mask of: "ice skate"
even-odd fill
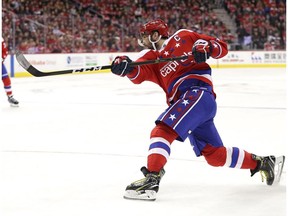
[[[258,172],[260,172],[262,178],[262,182],[264,182],[265,179],[268,186],[269,185],[273,185],[279,183],[281,176],[285,160],[285,156],[276,157],[274,156],[270,156],[262,157],[254,155],[252,155],[253,159],[255,159],[257,162],[257,166],[254,170],[250,170],[251,172],[251,177]]]
[[[161,179],[165,173],[164,169],[162,169],[159,173],[155,172],[150,172],[146,167],[142,167],[141,170],[145,177],[145,178],[139,180],[132,183],[126,187],[126,190],[124,196],[125,199],[144,200],[152,201],[156,200],[156,195],[159,189],[159,184],[161,180]]]
[[[10,104],[10,106],[14,107],[18,107],[19,106],[19,102],[11,95],[12,96],[8,96],[8,101]]]

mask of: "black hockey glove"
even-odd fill
[[[129,66],[129,62],[130,63],[133,61],[127,56],[117,56],[112,63],[112,67],[111,69],[112,73],[120,76],[123,77],[130,73],[134,68],[133,66]]]
[[[206,62],[207,58],[208,60],[210,56],[210,54],[212,51],[213,47],[211,43],[211,42],[200,39],[198,39],[194,44],[192,48],[192,54],[196,63],[201,63]]]

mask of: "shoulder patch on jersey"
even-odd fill
[[[170,40],[174,38],[174,36],[178,34],[183,31],[190,31],[187,29],[181,29],[177,31],[166,40],[162,46],[161,51],[164,47],[165,49],[165,47],[169,42]]]

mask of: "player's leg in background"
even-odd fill
[[[11,80],[6,69],[5,65],[2,63],[2,80],[6,94],[8,98],[8,102],[9,102],[11,106],[16,107],[19,105],[19,102],[14,98],[12,90],[11,81]]]

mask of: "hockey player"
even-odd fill
[[[179,30],[169,37],[168,28],[167,24],[163,20],[157,19],[144,24],[140,29],[140,35],[139,44],[147,48],[139,53],[139,57],[136,61],[142,61],[163,58],[173,57],[186,55],[189,58],[179,61],[171,61],[167,63],[144,65],[133,67],[129,65],[131,59],[127,56],[117,56],[112,63],[112,72],[122,77],[126,76],[135,84],[139,84],[145,81],[150,81],[155,83],[161,87],[166,95],[168,107],[160,115],[156,121],[156,125],[151,132],[150,139],[150,144],[147,161],[147,167],[142,167],[141,170],[146,177],[127,186],[125,193],[124,198],[131,199],[154,200],[159,189],[159,184],[164,173],[164,167],[169,157],[171,150],[171,145],[174,140],[184,141],[188,138],[197,157],[204,156],[208,164],[212,166],[225,166],[233,168],[246,169],[250,169],[251,176],[260,171],[266,180],[267,185],[271,185],[279,178],[281,173],[274,173],[274,169],[275,165],[279,165],[282,170],[285,157],[283,156],[277,158],[280,162],[276,161],[276,156],[268,156],[264,157],[255,155],[236,147],[225,147],[218,133],[213,121],[216,114],[216,107],[215,96],[211,75],[211,68],[205,61],[210,57],[217,59],[225,56],[228,52],[226,43],[220,39],[206,35],[196,33],[190,30],[184,29]]]
[[[6,58],[8,54],[8,51],[5,43],[2,37],[2,81],[4,85],[4,88],[6,92],[6,94],[8,98],[8,102],[9,102],[11,106],[16,107],[20,106],[19,105],[19,102],[13,97],[11,84],[11,80],[6,69],[5,64],[4,66],[4,61]]]

